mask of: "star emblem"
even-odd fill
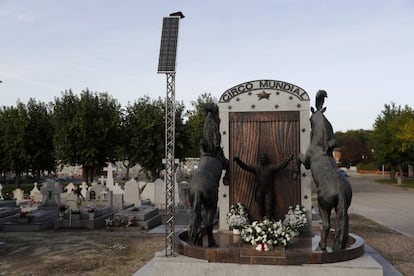
[[[263,91],[262,92],[257,94],[258,98],[258,100],[267,99],[269,100],[270,93],[265,93],[267,92]]]

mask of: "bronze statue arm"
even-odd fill
[[[241,160],[240,159],[238,156],[234,157],[233,159],[242,169],[250,172],[256,174],[256,169],[252,166],[250,166],[245,163]]]
[[[271,167],[272,172],[273,171],[277,171],[283,169],[288,165],[291,160],[293,160],[293,154],[290,154],[286,160],[284,162],[279,165],[275,165]]]

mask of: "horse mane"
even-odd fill
[[[207,113],[207,115],[204,124],[203,133],[201,141],[201,155],[209,155],[214,156],[218,154],[221,148],[220,146],[221,142],[221,136],[219,131],[220,119],[218,113],[218,108],[212,104],[205,104],[204,109]]]

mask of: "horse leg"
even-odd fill
[[[301,153],[299,154],[298,155],[297,166],[299,173],[300,171],[300,165],[303,164],[308,171],[310,168],[310,158],[307,156]]]
[[[319,207],[319,212],[322,222],[322,231],[320,240],[318,248],[320,250],[326,251],[327,241],[328,236],[330,231],[331,225],[330,220],[331,208],[324,208],[320,206]]]
[[[195,192],[194,195],[190,196],[191,210],[191,222],[189,231],[189,235],[191,243],[198,246],[202,246],[203,245],[203,241],[201,227],[202,220],[201,209],[201,203],[200,192]]]
[[[206,229],[208,236],[208,247],[217,247],[217,246],[213,233],[213,229],[215,216],[216,212],[216,208],[214,207],[208,206],[210,207],[205,207],[206,211],[207,222],[206,225]]]
[[[348,207],[347,200],[346,200],[344,192],[340,192],[338,199],[338,203],[336,215],[336,226],[334,240],[334,250],[346,249],[344,248],[346,248],[349,232],[348,212],[347,214]]]

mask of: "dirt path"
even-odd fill
[[[1,248],[0,275],[131,275],[146,263],[154,257],[154,253],[164,248],[164,236],[157,234],[148,234],[136,228],[116,228],[113,232],[102,230],[96,231],[57,231],[53,230],[44,232],[24,233],[0,233]]]
[[[102,230],[87,231],[83,230],[53,230],[42,232],[19,233],[13,232],[0,232],[0,248],[0,275],[100,275],[131,275],[154,257],[155,252],[163,250],[165,245],[164,234],[150,234],[135,227],[128,228],[114,228],[113,232]],[[378,251],[384,258],[405,275],[414,275],[414,239],[394,231],[356,214],[350,214],[350,231],[362,237],[366,244]]]

